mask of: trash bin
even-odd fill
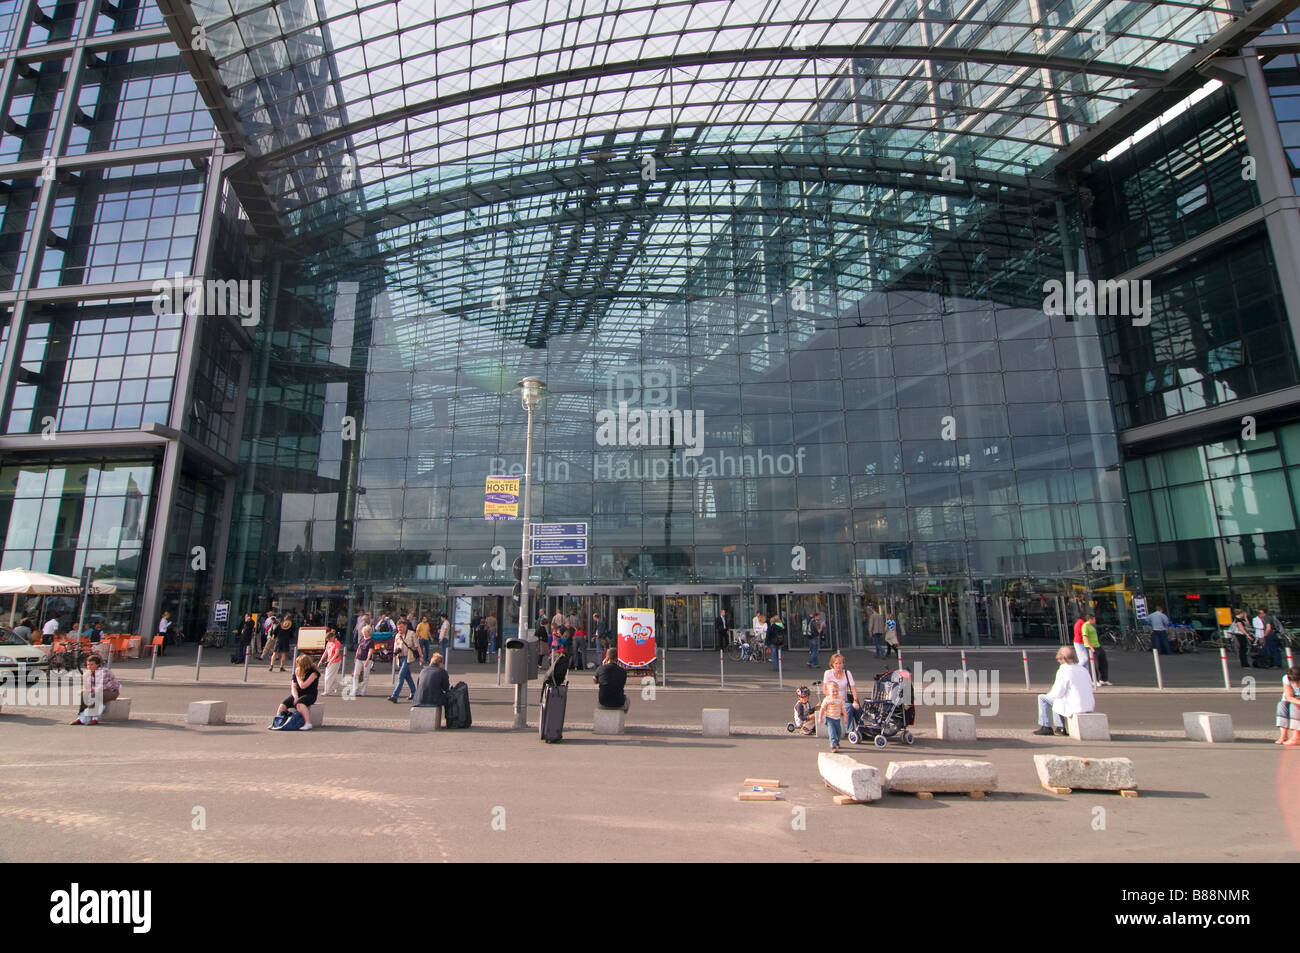
[[[525,642],[516,638],[506,640],[505,647],[505,676],[508,684],[524,684],[528,679],[528,661],[529,653]]]

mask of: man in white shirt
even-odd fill
[[[53,637],[57,635],[59,626],[57,616],[48,620],[44,625],[42,631],[46,641],[52,642]]]
[[[1170,618],[1163,613],[1163,606],[1158,605],[1155,612],[1151,613],[1147,619],[1152,628],[1152,646],[1159,654],[1166,655],[1170,654],[1170,646],[1168,641],[1167,630],[1171,622]]]
[[[451,625],[445,612],[440,614],[440,625],[438,634],[439,650],[445,660],[449,660],[449,654],[451,646]],[[447,667],[444,660],[444,668]]]
[[[1038,717],[1039,727],[1032,734],[1046,736],[1067,734],[1064,724],[1069,717],[1082,713],[1090,713],[1096,708],[1090,673],[1081,666],[1073,648],[1063,645],[1055,656],[1059,666],[1053,687],[1048,693],[1038,695],[1039,712]],[[1058,724],[1054,732],[1052,724],[1054,715]]]

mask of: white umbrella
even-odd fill
[[[16,611],[16,602],[18,594],[59,595],[82,595],[82,585],[77,578],[37,572],[24,569],[0,570],[0,594],[13,594],[11,609],[10,626]],[[117,591],[116,586],[109,584],[92,582],[89,588],[89,594],[111,594]]]

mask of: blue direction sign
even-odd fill
[[[540,568],[545,567],[566,566],[585,567],[587,563],[587,554],[585,550],[580,552],[541,553],[535,552],[532,557],[532,566]]]
[[[532,525],[531,534],[532,538],[577,537],[586,537],[588,524],[584,522],[580,523],[541,523]]]
[[[533,553],[586,552],[586,537],[560,537],[554,538],[534,539],[530,541]]]

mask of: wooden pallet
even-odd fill
[[[1043,788],[1051,793],[1059,795],[1070,795],[1074,789],[1067,787],[1052,786],[1043,784]],[[1119,789],[1116,793],[1125,798],[1137,798],[1140,792],[1136,789]],[[1079,789],[1082,790],[1095,790],[1093,789]]]
[[[834,803],[839,806],[854,804],[869,804],[869,801],[862,801],[856,800],[849,795],[837,794],[832,797]]]
[[[891,791],[888,793],[899,794],[913,794],[918,800],[932,800],[936,793],[965,795],[972,799],[984,799],[990,792],[981,791],[959,792],[915,792]]]
[[[782,785],[779,779],[746,778],[743,783],[748,786],[757,786],[767,788],[780,788]]]
[[[742,791],[738,793],[738,800],[743,801],[774,801],[779,800],[783,797],[777,792],[771,791]]]

